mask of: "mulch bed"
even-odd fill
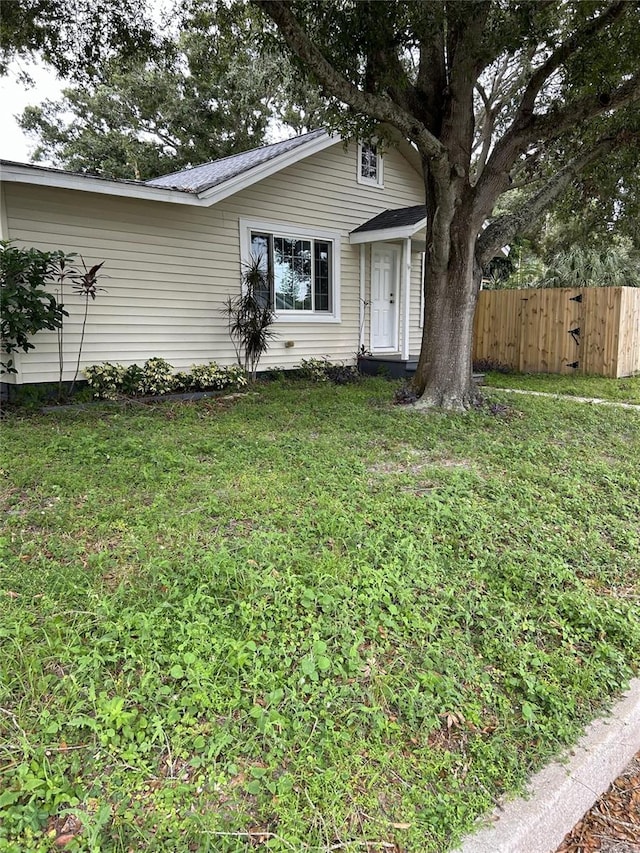
[[[640,751],[621,774],[590,810],[565,837],[555,853],[616,853],[640,853]]]

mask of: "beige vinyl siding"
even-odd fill
[[[241,273],[239,219],[262,219],[287,225],[335,231],[341,235],[340,322],[276,322],[276,336],[260,367],[294,367],[302,358],[326,356],[333,360],[352,361],[359,343],[359,247],[349,245],[348,232],[384,209],[423,203],[421,177],[397,150],[385,154],[385,189],[360,185],[356,179],[356,153],[354,144],[346,151],[340,142],[208,208],[179,205],[23,184],[5,184],[7,223],[11,239],[43,249],[62,249],[82,255],[88,265],[105,261],[100,284],[104,289],[90,305],[81,367],[105,361],[139,364],[151,356],[163,356],[179,371],[210,360],[231,365],[236,358],[220,311],[227,296],[238,292]],[[34,337],[36,349],[19,357],[19,382],[55,381],[59,375],[56,333],[44,332]],[[81,330],[83,299],[67,289],[63,300],[70,315],[64,326],[65,379],[73,377]],[[367,278],[370,273],[370,253],[367,249]]]

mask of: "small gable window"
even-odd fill
[[[358,145],[358,182],[364,184],[380,187],[383,187],[383,164],[382,157],[376,144],[363,142]]]

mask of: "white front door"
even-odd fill
[[[398,248],[391,245],[383,244],[377,244],[372,247],[371,276],[371,338],[370,347],[372,352],[381,351],[397,351],[398,345],[398,314],[397,307],[399,303],[398,282]]]

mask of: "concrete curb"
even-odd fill
[[[531,779],[527,798],[519,798],[508,802],[483,819],[493,821],[492,825],[466,837],[454,853],[553,853],[566,835],[618,776],[640,748],[640,677],[631,682],[630,688],[613,707],[610,714],[591,723],[575,748],[571,750],[565,763],[555,762],[546,767]]]

